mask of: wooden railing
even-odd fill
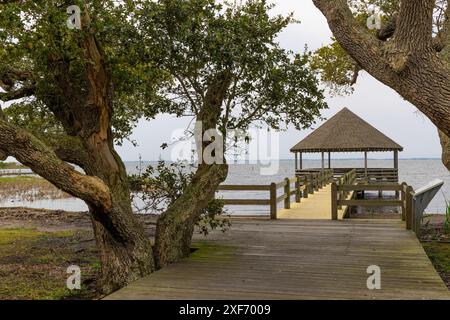
[[[32,175],[36,174],[29,169],[0,169],[0,177],[3,176],[15,176],[28,175]]]
[[[295,195],[295,202],[300,203],[302,198],[308,198],[309,195],[312,194],[333,181],[333,170],[327,170],[313,173],[303,176],[297,176],[293,178],[286,178],[282,181],[277,183],[274,182],[268,185],[223,185],[219,186],[218,191],[269,191],[269,199],[221,199],[225,205],[254,205],[252,206],[267,205],[270,207],[270,219],[277,219],[277,204],[282,201],[284,201],[284,208],[289,210],[291,203],[291,196]],[[283,187],[283,193],[278,196],[277,190]]]
[[[342,186],[352,186],[356,184],[357,174],[354,168],[338,178],[333,182],[331,187],[332,199],[336,198],[339,201],[332,201],[332,209],[331,216],[332,220],[338,220],[338,210],[342,209],[343,204],[339,202],[347,199],[349,195],[354,190],[348,190],[344,188],[339,188]]]
[[[359,182],[363,182],[374,183],[378,184],[391,182],[394,183],[399,183],[398,173],[398,169],[394,168],[367,168],[367,170],[364,168],[354,168],[356,169],[348,168],[333,168],[334,173],[336,177],[342,176],[352,170],[356,170],[356,177]],[[297,170],[295,174],[300,175],[305,172],[312,172],[322,170],[320,169],[306,169],[302,170]]]
[[[413,200],[414,194],[413,188],[405,183],[399,184],[342,184],[332,183],[332,219],[337,219],[337,211],[339,206],[373,206],[377,207],[396,206],[401,207],[402,220],[406,221],[406,228],[410,231],[415,225],[420,227],[420,221],[415,221],[413,210],[414,204]],[[392,191],[400,193],[401,198],[393,200],[391,199],[346,199],[339,196],[340,193],[353,192],[362,191]]]

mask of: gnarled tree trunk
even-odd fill
[[[153,254],[150,239],[145,235],[143,227],[135,217],[131,206],[130,193],[125,166],[113,148],[112,141],[103,141],[96,139],[89,139],[87,145],[91,160],[84,166],[88,175],[99,177],[109,188],[111,196],[111,207],[106,211],[104,207],[88,204],[95,236],[100,254],[102,273],[101,283],[103,292],[111,292],[118,289],[135,280],[154,271]],[[95,144],[88,143],[93,140]]]
[[[0,157],[12,156],[60,189],[85,201],[89,208],[94,232],[100,255],[102,276],[100,284],[104,294],[116,290],[153,271],[155,267],[150,239],[146,237],[143,227],[132,212],[130,193],[125,166],[114,149],[111,122],[113,110],[113,85],[109,69],[100,46],[91,31],[87,30],[79,37],[79,44],[85,54],[86,66],[79,78],[74,79],[70,76],[72,60],[61,53],[49,54],[47,64],[54,81],[49,84],[50,89],[43,95],[37,92],[37,98],[46,103],[64,128],[69,137],[64,137],[61,142],[55,141],[51,148],[42,141],[25,130],[11,125],[0,113]],[[86,9],[83,16],[83,26],[89,26],[89,16]],[[69,163],[76,164],[85,170],[85,174],[78,172]],[[55,45],[62,39],[56,38]]]
[[[432,32],[434,0],[402,0],[394,22],[389,24],[389,32],[379,32],[378,38],[371,34],[354,18],[346,0],[313,0],[314,4],[319,8],[327,19],[330,28],[337,41],[360,66],[378,80],[395,90],[404,98],[415,106],[434,123],[443,134],[442,146],[448,146],[445,136],[450,136],[450,66],[447,56],[444,52],[449,49],[449,9],[447,9],[447,20],[439,39],[433,38]],[[444,160],[444,163],[450,171],[449,162]],[[447,155],[449,151],[444,149],[443,154]],[[436,46],[437,40],[441,40],[440,44]]]
[[[161,268],[169,264],[189,255],[192,237],[194,230],[195,224],[201,213],[208,205],[210,201],[214,198],[217,188],[226,178],[228,171],[228,166],[225,164],[216,164],[212,165],[201,165],[195,174],[192,182],[179,198],[162,214],[158,221],[157,227],[155,249],[155,261],[158,268]]]
[[[442,148],[442,161],[446,168],[450,170],[450,139],[447,135],[440,131],[439,130],[439,134]]]

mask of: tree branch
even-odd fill
[[[383,42],[372,36],[362,25],[357,23],[345,0],[313,0],[314,4],[320,9],[325,16],[336,39],[339,43],[362,68],[381,82],[395,90],[404,98],[413,104],[422,112],[441,130],[450,137],[450,117],[448,101],[450,101],[450,72],[449,64],[437,56],[432,46],[432,36],[431,32],[432,12],[431,1],[405,0],[401,1],[402,7],[397,21],[399,29],[401,20],[402,28],[395,31],[394,40]],[[413,9],[412,15],[420,21],[415,22],[413,18],[399,18],[403,14],[411,13]],[[425,44],[414,45],[421,37],[425,37]],[[410,26],[417,33],[412,33],[406,26]],[[425,30],[417,31],[418,25],[422,26]],[[429,51],[423,50],[429,47]]]
[[[84,175],[77,171],[71,166],[59,159],[56,155],[50,148],[37,138],[25,130],[14,126],[0,119],[0,157],[9,156],[15,157],[18,161],[32,169],[35,173],[41,176],[53,184],[58,188],[72,195],[85,201],[90,205],[108,210],[112,204],[109,189],[99,178]]]
[[[50,145],[57,156],[62,160],[66,162],[74,164],[84,169],[87,164],[88,164],[89,160],[89,155],[79,139],[75,137],[66,137],[54,143],[50,143]]]
[[[433,44],[432,36],[433,20],[433,12],[435,1],[433,0],[402,0],[400,3],[400,7],[394,36],[396,45],[401,48],[418,53],[431,49]]]
[[[386,25],[381,29],[377,32],[377,36],[379,40],[386,41],[391,38],[394,34],[396,28],[398,15],[396,14],[391,17]]]
[[[4,92],[4,93],[0,92],[0,100],[5,102],[19,99],[32,96],[34,95],[36,90],[36,86],[34,84],[30,85],[24,86],[17,90]]]

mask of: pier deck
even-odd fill
[[[278,219],[320,219],[331,220],[331,184],[329,184],[324,187],[309,197],[304,199],[299,203],[292,202],[289,209],[281,209],[277,214]],[[345,205],[342,209],[338,210],[338,219],[341,220],[343,219],[346,207]],[[347,198],[349,199],[352,197],[353,193]]]
[[[396,220],[282,220],[240,219],[233,222],[232,228],[228,233],[214,232],[206,238],[196,235],[194,245],[200,249],[187,258],[158,271],[110,295],[106,299],[450,299],[449,291],[435,270],[414,233],[405,229],[404,222]],[[366,271],[371,264],[381,267],[381,290],[368,290],[366,283],[369,276]]]

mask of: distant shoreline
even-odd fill
[[[167,160],[161,159],[159,160],[124,160],[124,163],[128,163],[151,162],[157,162],[162,160],[166,162],[174,162],[171,160]],[[425,160],[442,160],[439,158],[399,158],[400,161]],[[364,161],[364,158],[333,158],[332,161]],[[368,158],[369,162],[370,160],[377,161],[389,161],[394,160],[391,158]],[[293,157],[292,159],[270,159],[273,161],[294,161]],[[321,159],[311,159],[305,158],[302,160],[307,161],[321,161]],[[260,160],[256,160],[252,159],[254,160],[247,160],[253,162],[258,161],[262,161]],[[232,160],[228,159],[229,164],[232,164]],[[242,162],[245,160],[238,160],[238,162]],[[265,161],[269,161],[267,160],[262,160]]]

